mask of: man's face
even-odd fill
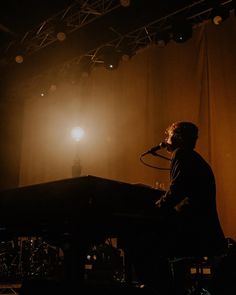
[[[167,151],[169,152],[173,152],[176,148],[176,142],[172,139],[174,139],[174,132],[172,131],[168,131],[166,135],[167,135],[165,141],[167,145]]]

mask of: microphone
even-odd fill
[[[168,145],[164,142],[162,142],[158,145],[153,147],[142,154],[141,156],[144,156],[148,154],[153,154],[157,151],[163,148],[166,148],[167,146]]]

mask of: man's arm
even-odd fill
[[[171,181],[169,190],[156,202],[156,207],[159,208],[164,211],[173,210],[174,208],[178,211],[182,205],[186,205],[188,201],[188,188],[187,190],[189,179],[189,173],[188,166],[189,164],[185,156],[181,151],[177,152],[173,160],[171,170]]]

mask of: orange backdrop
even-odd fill
[[[89,77],[82,80],[76,85],[65,84],[58,86],[57,90],[43,97],[33,95],[25,100],[24,111],[23,137],[21,151],[20,185],[26,185],[71,177],[71,167],[78,147],[82,168],[82,173],[134,183],[143,183],[154,186],[157,181],[168,187],[169,172],[153,169],[143,165],[139,160],[140,154],[152,146],[157,144],[164,139],[164,130],[171,122],[179,120],[191,120],[199,126],[200,134],[197,149],[210,163],[215,173],[217,184],[217,198],[219,215],[226,235],[236,239],[236,184],[234,170],[236,163],[235,149],[236,143],[235,127],[236,117],[236,37],[236,21],[234,16],[217,27],[210,23],[202,25],[195,29],[193,37],[185,44],[177,44],[172,41],[163,49],[154,45],[139,52],[128,61],[122,61],[118,69],[114,71],[109,71],[102,67],[95,67]],[[85,129],[85,136],[77,146],[70,137],[71,128],[78,125]],[[164,168],[169,165],[163,160],[151,157],[146,157],[147,162]]]

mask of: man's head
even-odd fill
[[[174,123],[167,128],[166,131],[167,139],[166,137],[167,149],[169,151],[173,151],[177,148],[181,148],[194,149],[195,147],[198,136],[198,127],[192,123],[190,122],[186,122],[180,121]]]

